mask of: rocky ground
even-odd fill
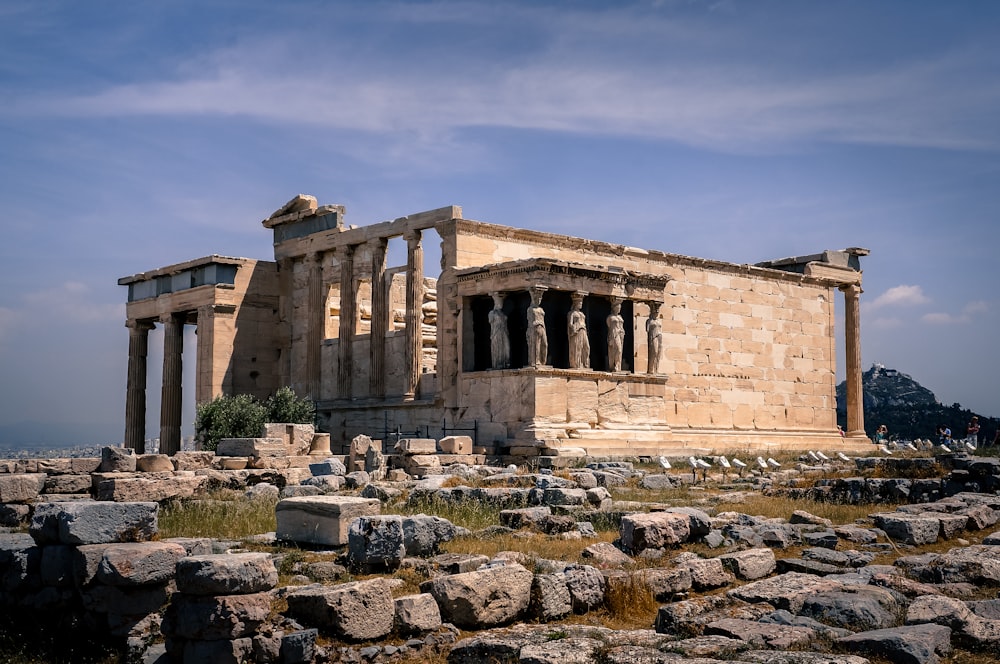
[[[278,500],[278,530],[239,542],[194,538],[162,538],[129,544],[118,534],[104,541],[88,523],[125,523],[132,539],[143,540],[151,503],[96,501],[46,502],[31,508],[29,533],[10,532],[0,544],[4,605],[54,606],[81,598],[90,618],[98,615],[127,640],[136,661],[379,662],[635,662],[722,661],[861,664],[866,661],[984,663],[1000,652],[1000,460],[956,454],[900,458],[820,461],[805,455],[740,475],[735,469],[665,470],[654,463],[603,462],[557,471],[455,464],[419,478],[400,472],[349,472],[337,458],[319,464],[293,484],[274,472],[244,489],[249,497]],[[340,511],[363,507],[340,546],[294,540],[286,514],[333,504]],[[220,479],[221,470],[182,476],[187,487],[196,477]],[[116,516],[99,519],[86,515],[114,507]]]

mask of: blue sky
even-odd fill
[[[212,253],[270,259],[270,237],[258,222],[300,191],[347,207],[347,222],[361,225],[450,204],[462,205],[468,218],[742,263],[854,246],[866,247],[862,320],[863,364],[879,362],[910,374],[944,401],[1000,416],[996,256],[1000,230],[1000,5],[991,2],[849,1],[830,3],[786,1],[532,2],[45,2],[0,1],[0,442],[120,442],[123,430],[127,344],[121,276]],[[150,354],[150,400],[159,395],[156,338]]]

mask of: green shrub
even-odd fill
[[[286,386],[279,389],[275,394],[268,398],[266,405],[266,422],[308,424],[314,424],[315,408],[313,402],[307,398],[299,398],[291,388]]]
[[[266,409],[254,396],[245,394],[233,396],[222,395],[209,402],[198,404],[195,425],[196,436],[204,450],[213,451],[217,448],[219,441],[225,438],[245,438],[260,437],[263,433],[266,416]]]

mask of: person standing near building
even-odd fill
[[[970,443],[974,446],[978,447],[978,437],[980,430],[978,416],[973,415],[967,427],[966,442]]]

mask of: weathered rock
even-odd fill
[[[472,454],[473,448],[473,441],[471,437],[462,435],[458,436],[444,436],[438,443],[443,454],[456,454],[465,455]]]
[[[923,545],[935,543],[938,538],[940,530],[940,521],[936,515],[916,515],[899,512],[873,514],[875,527],[881,529],[892,539],[906,544],[917,545]]]
[[[282,636],[279,654],[282,664],[310,664],[316,658],[316,640],[318,636],[318,630],[314,628],[287,633]]]
[[[432,595],[424,593],[396,598],[394,602],[394,628],[396,632],[404,635],[437,630],[442,624],[440,610]]]
[[[34,500],[39,494],[44,486],[46,476],[42,474],[13,474],[11,475],[0,475],[0,503],[24,503]]]
[[[144,454],[135,458],[135,470],[141,472],[174,472],[174,466],[169,456],[164,454]]]
[[[605,579],[601,572],[595,568],[587,565],[568,565],[563,573],[571,597],[573,609],[575,613],[585,613],[595,609],[603,604],[605,591]]]
[[[356,519],[351,523],[348,538],[348,558],[352,565],[359,568],[398,567],[407,552],[404,541],[403,518],[397,515],[385,515],[383,516],[363,516]]]
[[[679,593],[684,593],[692,588],[692,578],[691,569],[687,567],[675,567],[673,568],[649,568],[637,571],[638,578],[648,587],[655,600],[661,602],[668,602],[674,600]]]
[[[543,518],[551,515],[551,508],[547,506],[538,506],[534,507],[519,508],[500,511],[500,524],[508,528],[517,529],[529,527],[535,527]]]
[[[176,563],[187,554],[184,548],[177,544],[162,542],[140,542],[113,544],[104,549],[101,560],[96,570],[96,579],[105,584],[117,586],[131,586],[161,584],[174,577]]]
[[[328,458],[321,462],[309,464],[309,469],[311,474],[316,477],[333,475],[336,476],[344,476],[347,472],[346,466],[339,459],[333,458]]]
[[[892,628],[863,632],[835,640],[837,646],[850,652],[884,657],[897,664],[938,664],[940,656],[945,656],[951,653],[951,630],[945,626],[928,624]]]
[[[581,556],[585,558],[592,559],[598,567],[618,567],[634,563],[633,559],[624,553],[612,544],[608,542],[599,542],[583,549]]]
[[[784,609],[797,614],[804,601],[810,596],[820,592],[839,591],[843,586],[838,582],[828,580],[809,574],[791,572],[753,582],[730,590],[725,594],[729,597],[751,603],[765,602],[778,609]]]
[[[690,520],[689,539],[693,540],[706,536],[711,530],[711,519],[707,513],[699,509],[692,507],[671,507],[666,510],[667,512],[687,515]]]
[[[38,544],[59,543],[75,545],[147,540],[157,533],[157,503],[150,502],[115,503],[83,501],[70,503],[50,503],[37,505],[28,531]]]
[[[683,543],[689,539],[690,531],[690,519],[687,515],[667,512],[628,514],[622,518],[620,529],[620,537],[623,548],[634,553],[638,553],[648,549],[663,548]]]
[[[241,457],[254,457],[258,458],[269,457],[280,457],[287,456],[288,450],[282,438],[231,438],[219,440],[216,450],[216,456]]]
[[[718,635],[746,642],[754,647],[784,650],[803,646],[815,639],[816,634],[812,629],[801,627],[769,624],[755,621],[728,618],[709,623],[705,628],[705,635]]]
[[[449,541],[455,538],[459,532],[458,528],[448,520],[441,517],[419,514],[405,517],[402,522],[405,551],[408,556],[428,556],[436,554],[441,543]]]
[[[516,619],[527,610],[530,597],[532,574],[519,564],[506,564],[463,574],[441,577],[428,582],[428,589],[438,603],[444,619],[459,626],[480,628],[502,624]]]
[[[578,488],[566,488],[554,487],[543,490],[542,503],[546,505],[583,505],[587,503],[587,490]]]
[[[106,476],[96,483],[96,496],[99,501],[132,502],[153,500],[159,502],[174,499],[190,498],[206,484],[207,479],[189,473],[166,476]]]
[[[816,516],[804,510],[795,510],[789,519],[789,523],[794,524],[803,524],[830,527],[833,525],[831,520]]]
[[[410,475],[420,478],[441,474],[441,465],[439,456],[435,454],[416,454],[403,457],[403,469]]]
[[[339,496],[312,496],[283,499],[275,507],[277,524],[276,539],[316,544],[338,546],[348,544],[348,535],[351,523],[356,517],[378,515],[380,511],[379,500],[373,499]]]
[[[536,574],[532,581],[530,596],[530,607],[529,612],[532,618],[541,622],[546,622],[560,619],[570,614],[573,608],[572,599],[566,583],[565,575],[561,573],[553,574]]]
[[[310,586],[293,591],[287,595],[289,615],[328,633],[351,640],[369,640],[383,637],[391,632],[395,613],[389,582],[382,577],[368,580],[353,582],[332,587]]]
[[[194,595],[250,594],[270,590],[277,586],[278,574],[271,557],[265,553],[242,553],[235,554],[190,556],[180,559],[176,566],[176,581],[178,590],[183,593]]]
[[[692,553],[685,553],[678,556],[676,560],[676,566],[687,569],[691,572],[692,586],[695,590],[703,591],[722,587],[729,585],[735,581],[734,576],[728,572],[722,561],[717,558],[702,558]]]
[[[109,447],[102,447],[102,459],[100,467],[100,472],[135,472],[137,467],[137,460],[134,450],[121,447]],[[172,464],[170,470],[173,471]]]
[[[91,475],[64,474],[66,475],[57,475],[46,477],[44,485],[43,492],[47,494],[86,494],[90,492],[92,487]]]
[[[894,625],[900,606],[894,594],[889,590],[874,586],[847,586],[842,591],[822,592],[811,595],[805,599],[798,613],[812,618],[822,623],[855,631],[865,631],[888,628]]]
[[[774,572],[776,565],[774,553],[770,548],[757,548],[734,553],[724,554],[718,557],[722,564],[738,578],[742,580],[755,580],[763,578]]]
[[[177,594],[173,597],[164,616],[162,628],[164,634],[175,639],[190,640],[226,640],[252,636],[267,618],[271,608],[271,596],[267,593],[213,596],[209,597]]]

